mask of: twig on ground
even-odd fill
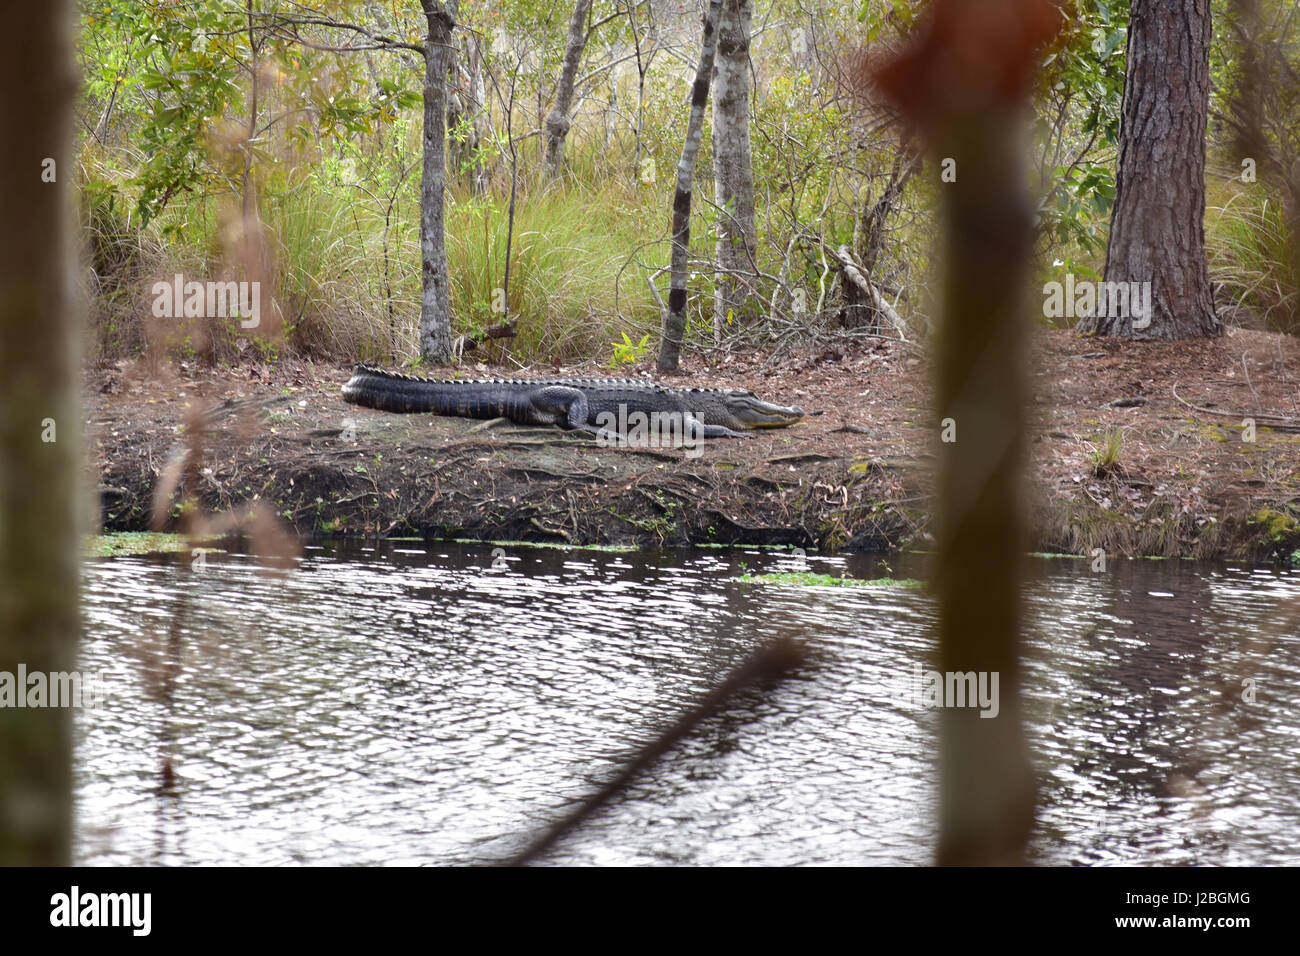
[[[1242,420],[1249,417],[1255,419],[1273,429],[1277,431],[1294,432],[1300,432],[1300,419],[1291,418],[1263,413],[1250,414],[1242,412],[1224,411],[1216,410],[1196,405],[1178,396],[1176,384],[1171,387],[1173,397],[1187,407],[1201,414],[1209,415],[1237,420]]]

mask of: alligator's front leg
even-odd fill
[[[739,432],[724,426],[701,423],[697,419],[687,425],[687,435],[694,434],[707,438],[719,438],[724,437],[753,439],[755,435],[749,432]]]

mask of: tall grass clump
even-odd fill
[[[418,218],[407,202],[385,221],[389,200],[350,183],[308,176],[266,202],[266,227],[276,253],[278,295],[289,339],[302,352],[333,358],[390,361],[415,353],[420,306],[420,255]]]
[[[1296,334],[1300,331],[1300,276],[1297,265],[1297,244],[1300,238],[1293,235],[1282,203],[1257,187],[1249,188],[1231,184],[1211,187],[1206,217],[1206,246],[1212,280],[1216,283],[1218,304],[1225,307],[1228,319],[1237,324]]]
[[[578,185],[533,191],[517,200],[511,254],[508,316],[518,324],[508,349],[514,358],[524,362],[567,360],[609,353],[611,340],[620,329],[636,336],[657,328],[659,312],[647,284],[647,267],[629,263],[629,254],[645,243],[647,223],[659,221],[636,191],[609,184],[594,189]],[[474,336],[502,321],[501,311],[508,228],[508,201],[500,195],[474,196],[459,191],[447,208],[448,262],[456,333]],[[666,250],[648,255],[666,259]]]
[[[79,209],[85,268],[83,277],[88,305],[87,357],[91,360],[111,358],[141,350],[145,344],[144,325],[138,318],[147,307],[143,285],[145,277],[159,271],[164,258],[162,246],[152,231],[141,229],[128,200],[118,189],[118,182],[122,177],[109,158],[88,146],[83,152],[77,168],[80,204]]]
[[[1123,433],[1122,428],[1117,427],[1107,431],[1094,449],[1089,452],[1089,457],[1092,464],[1092,474],[1096,477],[1104,477],[1117,473],[1123,474],[1124,470],[1120,462],[1120,458],[1123,442]]]

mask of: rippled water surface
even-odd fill
[[[778,552],[708,550],[659,554],[394,543],[381,550],[309,548],[300,570],[269,578],[245,555],[213,554],[197,572],[186,558],[120,558],[88,564],[83,670],[104,672],[109,706],[78,713],[79,861],[87,864],[479,864],[501,859],[597,784],[762,640],[795,629],[816,648],[816,661],[795,680],[745,694],[660,761],[628,791],[548,855],[548,862],[607,864],[917,864],[929,862],[934,835],[934,712],[919,708],[908,689],[918,666],[931,666],[932,601],[923,592],[895,587],[786,587],[738,582],[744,571],[789,569],[791,559]],[[1300,572],[1155,561],[1119,562],[1096,574],[1081,560],[1040,560],[1032,587],[1026,706],[1042,791],[1032,857],[1039,863],[1300,864]],[[808,557],[810,571],[869,578],[886,574],[878,559]],[[896,576],[924,572],[906,559],[890,558]]]

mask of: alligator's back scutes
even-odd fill
[[[747,390],[736,388],[709,388],[699,387],[679,388],[646,379],[613,378],[580,376],[568,377],[467,379],[449,379],[392,371],[358,362],[354,367],[354,373],[362,372],[394,379],[435,384],[458,385],[483,384],[540,386],[545,385],[578,385],[644,389],[648,391],[669,392],[685,394],[700,393],[734,394],[738,392],[753,394]]]
[[[635,434],[642,417],[670,430],[677,421],[682,435],[689,424],[695,437],[741,437],[752,429],[784,427],[797,423],[806,413],[797,406],[783,406],[765,402],[743,389],[675,389],[656,382],[597,377],[473,380],[436,379],[383,370],[359,363],[342,391],[344,402],[397,413],[427,413],[484,419],[505,418],[522,425],[559,426],[568,429],[584,430],[602,436],[612,432]]]

